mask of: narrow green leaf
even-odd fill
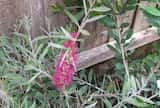
[[[126,96],[130,87],[130,81],[127,81],[130,79],[126,78],[124,81],[123,87],[122,90],[122,95],[125,96]]]
[[[117,54],[120,55],[121,54],[119,48],[118,50],[115,46],[108,44],[107,46],[115,53],[113,54]]]
[[[44,58],[47,54],[49,49],[49,46],[47,46],[43,51],[38,60],[40,61],[44,59]]]
[[[133,30],[132,29],[128,29],[128,30],[124,32],[124,38],[122,39],[127,40],[130,38],[131,38],[131,37],[133,34]]]
[[[89,82],[91,82],[93,77],[93,72],[91,72],[93,71],[89,72],[88,79]]]
[[[127,22],[123,23],[120,25],[121,28],[125,28],[129,26],[129,23]]]
[[[110,101],[106,98],[102,99],[102,101],[106,104],[104,105],[108,108],[112,108],[112,105]]]
[[[72,22],[76,24],[78,27],[79,25],[79,24],[75,16],[68,11],[66,10],[64,10],[65,14],[70,18]]]
[[[108,30],[108,35],[112,37],[117,43],[119,43],[119,39],[118,34],[115,30]]]
[[[57,3],[51,5],[52,9],[53,12],[58,13],[63,11],[64,7]]]
[[[135,92],[137,89],[136,81],[134,76],[130,76],[129,79],[127,76],[126,79],[124,81],[122,92],[123,97],[124,96],[128,95],[128,93],[132,93],[131,94]]]
[[[39,53],[40,55],[40,51],[41,52],[44,45],[42,44],[40,44],[36,50],[35,53],[35,55],[36,59]]]
[[[81,35],[89,36],[90,34],[88,31],[83,29],[84,30],[80,30],[80,32],[83,34]]]
[[[130,82],[131,86],[130,88],[135,91],[137,90],[136,80],[134,76],[132,76],[134,75],[130,76],[130,80],[131,84]]]
[[[99,16],[95,16],[89,19],[88,18],[86,22],[89,23],[93,22],[105,17],[107,15],[97,15]]]
[[[62,35],[54,35],[56,34],[49,36],[41,36],[35,37],[32,41],[33,43],[44,40],[55,39],[69,39],[71,38],[64,35],[60,34]]]
[[[143,10],[148,13],[154,16],[160,16],[160,10],[154,7],[147,6],[149,7],[142,7]]]
[[[138,99],[132,98],[127,98],[125,102],[127,102],[129,104],[139,107],[145,108],[149,106],[150,106],[150,105],[141,101],[136,100]]]
[[[100,7],[95,7],[91,9],[91,11],[102,12],[107,12],[111,10],[111,9],[105,6],[98,6]]]
[[[69,32],[62,27],[61,28],[61,29],[65,35],[67,37],[71,39],[72,38]]]
[[[78,12],[76,13],[78,14],[75,14],[76,19],[79,21],[84,17],[85,12],[82,10]]]
[[[26,83],[26,84],[30,84],[31,83],[40,75],[42,74],[39,72],[34,76],[27,82]]]
[[[150,100],[147,98],[140,96],[136,96],[138,99],[146,103],[151,104],[156,104],[151,100]]]
[[[160,28],[160,19],[159,21],[160,17],[160,16],[155,16],[143,10],[143,13],[147,20],[150,25]]]
[[[100,23],[101,23],[108,28],[112,29],[116,27],[116,23],[115,22],[112,18],[111,16],[107,16],[105,17],[101,19],[100,18]]]
[[[86,108],[94,108],[96,106],[97,102],[95,102],[85,107]]]
[[[52,47],[60,49],[67,49],[65,47],[59,44],[49,42],[51,43],[47,44],[50,46],[48,47]]]
[[[85,15],[87,15],[87,9],[86,0],[83,0],[83,4]]]

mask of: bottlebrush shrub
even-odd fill
[[[58,61],[56,57],[58,54],[60,49],[68,50],[67,56],[62,63],[63,66],[70,66],[67,71],[71,73],[67,76],[67,80],[65,80],[65,84],[70,84],[75,71],[75,66],[73,69],[73,61],[76,66],[77,58],[77,51],[76,42],[77,36],[75,32],[71,33],[72,38],[71,39],[65,36],[62,32],[54,31],[57,35],[52,36],[50,33],[50,39],[46,36],[40,36],[31,40],[30,36],[26,34],[18,33],[17,32],[12,35],[12,38],[6,37],[0,37],[0,78],[6,78],[4,80],[0,79],[0,92],[1,90],[0,99],[0,107],[5,108],[31,108],[29,107],[36,108],[36,107],[43,108],[49,108],[50,105],[55,108],[59,108],[59,105],[62,104],[61,94],[53,87],[51,82],[53,71],[58,73],[58,68],[61,69],[58,65]],[[53,68],[54,62],[56,67],[57,68]],[[61,55],[62,56],[64,52],[62,50]],[[59,45],[64,42],[64,45]],[[73,60],[71,60],[70,58],[71,56]],[[56,43],[53,43],[53,39],[54,41]],[[56,76],[55,78],[54,80],[56,80]],[[67,67],[64,68],[67,69]]]
[[[158,104],[159,101],[157,96],[158,94],[158,90],[156,86],[156,80],[160,78],[159,71],[160,50],[159,43],[155,44],[156,52],[153,54],[147,56],[147,57],[131,61],[129,68],[132,70],[130,71],[136,75],[134,76],[130,76],[130,79],[127,79],[122,82],[118,82],[118,78],[116,76],[108,75],[104,75],[101,79],[97,79],[95,75],[91,72],[87,71],[82,71],[78,72],[79,77],[73,77],[73,81],[71,85],[66,89],[66,96],[60,92],[54,89],[51,83],[50,76],[53,72],[53,63],[55,60],[57,64],[58,62],[56,56],[59,52],[48,47],[48,37],[38,37],[31,41],[27,35],[18,33],[14,36],[12,36],[12,40],[6,37],[0,37],[0,76],[3,76],[5,78],[0,80],[0,92],[1,92],[0,96],[1,104],[2,108],[51,108],[49,107],[58,108],[66,108],[67,105],[70,108],[81,108],[90,107],[94,106],[102,108],[112,108],[116,106],[122,105],[131,108],[134,106],[146,108],[150,108],[159,107]],[[54,48],[61,48],[58,43],[54,44]],[[65,44],[73,41],[65,40],[64,45],[69,46]],[[122,70],[118,70],[119,72],[123,72],[123,68]],[[55,40],[56,36],[51,37]],[[155,74],[152,73],[154,69]],[[124,75],[122,79],[125,79]]]
[[[128,46],[132,44],[132,38],[133,30],[129,27],[130,23],[124,20],[126,12],[136,8],[138,6],[142,6],[141,1],[139,4],[139,0],[97,0],[99,1],[93,0],[83,0],[83,6],[78,2],[76,3],[77,6],[73,7],[71,3],[67,2],[67,4],[63,6],[57,5],[53,5],[53,12],[64,12],[68,17],[71,21],[71,23],[79,27],[79,23],[77,23],[82,21],[83,25],[85,25],[84,20],[87,19],[87,23],[95,21],[99,22],[105,26],[107,32],[115,41],[115,46],[109,46],[115,53],[115,59],[113,75],[108,75],[108,79],[104,78],[102,82],[99,85],[93,81],[97,85],[101,87],[99,88],[91,84],[92,80],[87,79],[91,83],[85,83],[103,94],[96,94],[93,89],[94,94],[91,99],[96,100],[95,97],[99,97],[102,101],[100,108],[106,108],[104,107],[111,108],[136,108],[134,107],[142,108],[140,107],[147,108],[154,108],[160,106],[155,102],[160,101],[156,99],[157,97],[156,86],[154,90],[151,86],[154,86],[151,84],[152,80],[155,84],[157,76],[153,73],[159,71],[159,63],[157,62],[153,63],[153,56],[148,57],[144,61],[139,60],[137,61],[132,59],[129,63],[130,58],[128,57],[129,53],[125,51]],[[152,20],[159,18],[159,8],[146,7],[141,9],[148,14],[150,14],[149,21],[151,25],[159,27],[158,24],[159,20]],[[95,107],[96,102],[91,105],[91,107]],[[159,1],[153,0],[155,2],[159,5]],[[84,87],[85,93],[88,89]],[[72,9],[67,6],[71,5]],[[83,16],[88,16],[86,17],[83,20]],[[96,1],[93,3],[92,5],[92,1]],[[147,89],[150,89],[148,93]],[[151,91],[153,94],[149,94]],[[89,15],[87,15],[89,10]],[[151,68],[146,68],[149,66]],[[143,73],[148,73],[147,75]],[[155,78],[153,81],[153,77]],[[149,64],[148,59],[150,62]],[[87,75],[90,76],[92,75]]]
[[[78,35],[69,32],[75,28],[70,28],[66,30],[62,28],[61,30],[50,33],[46,36],[38,37],[32,40],[29,32],[28,34],[15,33],[12,38],[6,37],[0,37],[0,76],[4,78],[0,80],[0,107],[5,108],[77,108],[95,108],[93,107],[105,108],[159,108],[159,89],[157,88],[156,81],[160,79],[159,75],[160,67],[160,52],[159,44],[155,45],[156,49],[155,53],[143,58],[134,60],[130,59],[129,64],[127,63],[128,59],[127,57],[128,53],[123,52],[124,48],[129,44],[127,40],[132,36],[132,30],[126,29],[129,24],[117,20],[126,11],[135,7],[138,0],[92,0],[83,0],[83,7],[82,5],[69,8],[65,6],[63,9],[77,29],[78,33],[87,34],[89,33],[83,29],[86,23],[101,20],[100,22],[110,29],[109,33],[116,42],[116,47],[109,46],[115,51],[118,59],[115,60],[115,70],[112,70],[112,75],[106,73],[101,79],[97,79],[93,73],[85,70],[78,72],[78,76],[74,75],[77,59],[77,50],[75,41]],[[74,8],[81,11],[74,16],[70,11],[72,8],[75,13]],[[125,71],[129,70],[129,75],[126,77]],[[156,9],[148,10],[147,11],[152,13]],[[124,68],[125,62],[127,66],[126,70]],[[30,27],[27,25],[27,30],[28,32]],[[59,49],[63,50],[59,55]],[[68,88],[67,86],[72,82],[72,83]],[[91,16],[87,14],[91,12]],[[82,21],[82,25],[78,23]],[[123,34],[123,38],[119,37]],[[54,64],[55,68],[52,68]],[[73,76],[73,82],[71,81]],[[57,88],[56,90],[53,85]],[[122,64],[122,59],[124,60]]]
[[[78,36],[77,32],[72,32],[71,34],[72,40],[65,41],[63,45],[67,50],[60,52],[59,56],[57,60],[57,62],[55,66],[55,70],[54,74],[52,78],[53,84],[58,90],[64,90],[66,86],[70,85],[72,81],[73,77],[74,74],[76,70],[77,58],[78,51],[77,50],[77,45],[76,41]]]

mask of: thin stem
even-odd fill
[[[92,8],[96,2],[96,0],[94,0],[90,6],[87,12],[83,18],[81,23],[79,27],[78,26],[78,30],[77,34],[79,35],[81,31],[85,26],[87,23],[88,22],[86,22],[89,14]]]
[[[106,93],[104,90],[90,83],[88,83],[88,82],[81,79],[77,77],[75,77],[77,81],[78,80],[87,85],[92,87],[93,88],[97,89],[98,90],[103,93]]]
[[[122,39],[122,34],[121,29],[120,25],[121,27],[120,23],[121,25],[121,20],[120,16],[117,16],[117,24],[118,28],[117,28],[119,40],[120,49],[123,63],[124,65],[125,71],[127,75],[128,79],[129,77],[129,71],[128,64],[126,60],[124,47],[122,41],[121,43]]]
[[[92,97],[98,98],[107,97],[111,97],[118,98],[119,95],[117,94],[103,93],[105,94],[96,94]]]
[[[64,91],[65,99],[66,105],[67,103],[67,108],[71,108],[70,107],[68,100],[69,100],[68,95],[66,91]]]

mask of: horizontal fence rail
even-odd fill
[[[79,54],[78,70],[80,70],[94,65],[105,61],[113,58],[114,56],[114,52],[107,46],[108,44],[113,45],[114,45],[115,41],[111,41],[111,42],[102,45],[88,50],[84,51]],[[140,32],[134,33],[132,37],[133,39],[133,44],[131,45],[127,48],[126,47],[126,51],[129,50],[135,49],[137,48],[153,42],[160,39],[160,37],[157,32],[157,28],[151,27],[153,28],[149,28]]]

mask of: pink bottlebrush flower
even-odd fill
[[[64,42],[63,46],[68,49],[66,50],[68,51],[62,51],[59,56],[57,60],[57,62],[55,66],[55,71],[52,78],[52,82],[55,87],[59,90],[61,91],[65,89],[65,87],[70,85],[72,83],[72,79],[74,74],[76,70],[77,58],[77,45],[76,40],[78,37],[78,36],[77,32],[72,32],[71,35],[73,39],[74,40],[69,40]]]

